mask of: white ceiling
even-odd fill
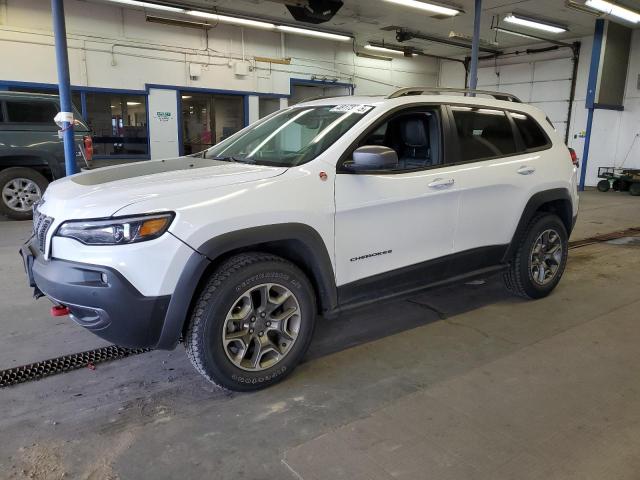
[[[474,0],[453,0],[449,2],[463,8],[465,12],[454,17],[439,19],[412,8],[404,7],[381,0],[344,0],[344,5],[331,21],[315,26],[315,28],[346,32],[355,34],[357,43],[362,45],[369,41],[392,43],[397,44],[394,31],[383,31],[382,28],[393,25],[435,36],[447,37],[450,30],[472,36]],[[497,42],[499,49],[539,43],[533,40],[491,30],[492,16],[515,12],[566,25],[570,31],[560,34],[552,34],[506,24],[509,28],[556,40],[569,40],[593,34],[595,16],[566,7],[565,0],[483,0],[482,11],[481,39]],[[220,13],[226,12],[286,22],[295,23],[282,1],[259,0],[163,0],[168,3],[196,6],[209,10],[219,9]],[[414,46],[434,55],[453,56],[468,54],[467,49],[413,39],[403,45]],[[640,0],[617,0],[618,3],[640,11]]]

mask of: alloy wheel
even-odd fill
[[[18,212],[26,212],[30,211],[35,203],[41,199],[42,193],[40,187],[32,180],[25,178],[14,178],[4,185],[2,189],[2,201],[11,209]]]
[[[255,286],[242,293],[234,302],[226,317],[223,329],[222,342],[225,353],[234,365],[244,370],[253,371],[265,370],[279,363],[291,350],[298,336],[301,320],[300,306],[294,294],[287,288],[278,284],[267,283]]]
[[[540,234],[534,242],[532,248],[530,256],[529,265],[531,277],[536,284],[543,286],[548,284],[556,277],[561,265],[563,254],[563,247],[562,240],[558,232],[553,229],[547,229]]]

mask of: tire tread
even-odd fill
[[[204,366],[204,347],[201,342],[204,337],[203,332],[205,325],[205,319],[204,314],[209,301],[220,287],[235,273],[251,265],[264,262],[291,263],[284,259],[271,254],[259,252],[250,252],[236,255],[222,263],[212,274],[200,293],[184,338],[184,342],[187,355],[195,369],[211,383],[224,390],[231,390],[208,373]]]

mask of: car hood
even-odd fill
[[[44,214],[60,219],[110,217],[126,206],[154,198],[196,191],[272,178],[285,172],[286,168],[254,165],[190,157],[180,157],[173,159],[147,161],[102,168],[77,174],[54,182],[47,188],[41,210]]]

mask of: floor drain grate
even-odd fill
[[[625,230],[599,235],[584,239],[569,242],[569,249],[573,249],[582,247],[594,244],[608,242],[614,240],[620,239],[626,237],[632,237],[635,235],[640,235],[640,227],[633,227]]]
[[[0,370],[0,388],[6,387],[34,380],[38,380],[50,376],[82,368],[89,367],[102,363],[144,353],[150,351],[150,349],[131,349],[113,345],[88,351],[63,356],[5,370]]]

